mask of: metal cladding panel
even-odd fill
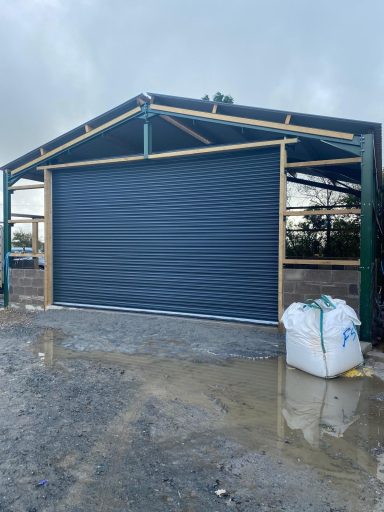
[[[144,161],[116,166],[54,170],[53,175],[53,268],[54,302],[59,303],[145,310],[246,319],[264,322],[278,322],[278,235],[279,213],[279,148]]]

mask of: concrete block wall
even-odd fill
[[[19,306],[25,306],[44,307],[44,271],[37,269],[17,269],[10,269],[10,305]]]
[[[284,300],[284,308],[286,308],[293,302],[303,302],[308,299],[314,299],[319,297],[323,294],[329,295],[335,298],[343,299],[359,314],[360,273],[358,269],[339,270],[317,269],[297,269],[289,268],[284,270],[283,280]]]

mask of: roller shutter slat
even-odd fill
[[[253,151],[132,163],[119,166],[62,169],[53,172],[53,263],[54,303],[99,306],[235,318],[277,323],[279,170],[279,149]]]

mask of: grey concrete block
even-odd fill
[[[359,313],[360,303],[358,299],[354,299],[347,297],[343,300],[346,300],[346,302],[349,306],[355,310],[358,315]]]
[[[333,270],[332,273],[332,282],[337,283],[353,283],[358,284],[359,282],[360,276],[360,272],[357,270]]]
[[[24,292],[24,287],[19,286],[15,285],[13,288],[13,293],[16,295],[22,295],[26,292]]]
[[[322,288],[320,284],[313,283],[309,283],[304,281],[301,281],[296,283],[296,293],[299,294],[311,294],[316,296],[320,296],[321,294],[321,288]]]
[[[284,306],[287,307],[291,304],[295,302],[301,302],[303,301],[303,297],[302,295],[294,294],[284,294]]]
[[[322,294],[330,295],[335,298],[343,298],[349,295],[348,285],[346,284],[337,284],[333,285],[326,285],[322,286]]]
[[[294,293],[296,289],[296,282],[294,281],[285,281],[283,285],[284,293]]]
[[[315,300],[319,298],[319,295],[315,295],[310,293],[307,293],[303,295],[300,301],[301,302],[305,302],[309,300]]]
[[[332,271],[330,270],[310,269],[306,269],[305,272],[305,276],[304,280],[308,282],[317,283],[331,283],[332,281]]]
[[[285,269],[284,272],[284,280],[291,281],[291,280],[296,281],[300,281],[304,279],[305,273],[305,269]]]

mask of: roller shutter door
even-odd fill
[[[243,319],[264,322],[277,322],[278,296],[279,150],[275,149],[153,160],[106,166],[72,168],[53,171],[53,285],[54,303],[64,305],[93,306]]]

